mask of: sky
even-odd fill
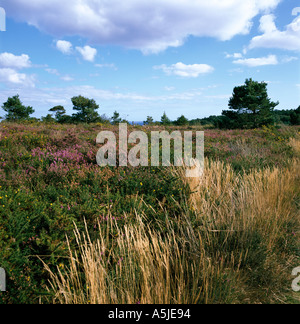
[[[96,100],[99,106],[99,114],[111,117],[116,109],[124,119],[131,121],[144,121],[148,115],[159,121],[164,111],[173,121],[183,114],[189,119],[219,115],[226,109],[234,87],[244,84],[247,78],[267,82],[269,98],[280,103],[277,109],[296,109],[300,104],[300,0],[88,0],[0,0],[0,5],[6,13],[5,31],[0,31],[0,106],[10,97],[19,94],[24,105],[34,107],[36,117],[46,116],[54,105],[63,105],[69,114],[73,114],[71,97],[80,95]],[[0,116],[4,116],[5,112],[1,108]],[[0,29],[3,24],[0,20]]]

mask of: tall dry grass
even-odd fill
[[[291,146],[293,150],[297,157],[299,157],[300,155],[300,135],[296,136],[298,137],[291,137],[289,140],[289,146]]]
[[[70,259],[70,266],[65,273],[58,266],[58,274],[54,274],[46,264],[45,266],[51,275],[51,282],[50,289],[56,293],[52,302],[64,304],[133,304],[137,303],[148,304],[186,304],[212,301],[215,293],[213,287],[217,288],[220,295],[226,300],[227,296],[227,290],[222,288],[222,279],[226,270],[225,266],[222,262],[215,264],[205,255],[205,251],[201,246],[201,237],[192,228],[186,228],[181,231],[181,238],[171,223],[168,224],[168,233],[164,236],[150,228],[141,216],[137,215],[137,224],[125,226],[123,230],[119,229],[117,224],[110,216],[109,226],[104,232],[99,225],[99,239],[95,242],[91,242],[88,232],[80,234],[76,228],[75,235],[79,249],[76,253],[69,247]],[[109,232],[117,230],[117,237],[112,247]]]
[[[135,213],[136,221],[121,228],[110,214],[106,228],[99,224],[99,238],[95,241],[91,241],[87,228],[85,234],[75,230],[77,249],[69,247],[70,264],[68,269],[59,269],[54,273],[45,265],[51,276],[49,290],[54,294],[51,302],[66,304],[132,304],[136,303],[149,304],[236,303],[254,303],[285,302],[289,299],[290,277],[291,270],[299,261],[299,161],[295,158],[286,169],[270,168],[237,176],[229,164],[205,160],[205,171],[202,177],[197,180],[190,178],[191,194],[177,219],[171,219],[166,212],[166,222],[149,223],[146,215]],[[185,169],[175,171],[178,176],[185,177]],[[299,143],[291,142],[294,147],[299,147]]]

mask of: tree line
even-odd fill
[[[205,126],[210,125],[216,128],[227,129],[248,129],[277,124],[296,125],[300,125],[300,105],[297,109],[283,110],[274,110],[280,102],[274,102],[268,97],[267,88],[267,83],[263,82],[258,82],[251,79],[246,79],[245,84],[234,88],[233,94],[228,103],[229,110],[223,110],[222,115],[218,116],[212,116],[205,118],[189,120],[183,115],[173,121],[169,119],[164,111],[160,121],[154,121],[153,117],[148,116],[143,125],[163,125],[188,126],[201,125]],[[110,118],[104,115],[100,116],[98,112],[99,106],[94,99],[90,99],[80,95],[72,98],[71,99],[75,113],[71,115],[67,115],[64,107],[60,105],[51,108],[48,115],[39,119],[43,122],[50,123],[73,124],[80,123],[99,123],[116,125],[122,122],[129,122],[121,118],[119,113],[116,110]],[[5,120],[14,122],[28,120],[40,120],[29,116],[35,112],[33,108],[29,106],[24,106],[21,101],[19,95],[11,97],[2,105],[2,109],[6,112]]]

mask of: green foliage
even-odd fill
[[[164,112],[163,116],[161,118],[161,124],[164,125],[170,125],[172,124],[171,120],[167,117],[166,113]]]
[[[113,125],[117,125],[122,122],[122,118],[120,118],[120,114],[116,111],[115,111],[111,119],[111,124]]]
[[[245,84],[246,85],[235,87],[233,91],[233,95],[229,101],[229,106],[230,110],[223,111],[222,115],[226,117],[223,122],[222,128],[244,128],[248,129],[260,127],[264,125],[274,125],[274,120],[273,113],[274,109],[279,103],[272,102],[268,96],[267,91],[267,83],[263,82],[257,82],[250,79],[246,79]]]
[[[53,118],[51,114],[47,114],[47,116],[41,118],[42,122],[49,123],[54,123],[56,121],[55,118]]]
[[[189,125],[192,126],[202,125],[203,126],[208,126],[221,129],[234,129],[236,125],[235,116],[232,118],[229,117],[230,113],[227,111],[226,115],[218,116],[210,116],[205,118],[201,118],[190,120]],[[273,116],[275,124],[282,125],[280,124],[289,125],[299,125],[299,108],[295,110],[292,109],[288,110],[273,110]]]
[[[78,122],[82,122],[87,123],[97,122],[98,117],[99,119],[99,113],[95,110],[99,109],[99,105],[97,105],[94,99],[89,99],[80,95],[76,97],[73,97],[71,100],[73,104],[73,109],[77,111],[78,111],[78,113],[73,115],[74,120]]]
[[[290,117],[290,121],[291,125],[300,125],[300,105],[296,110],[291,113]]]
[[[48,111],[57,113],[61,114],[65,114],[66,112],[64,107],[60,105],[58,106],[56,106],[50,109],[50,110]]]
[[[144,125],[153,125],[154,123],[153,117],[149,116],[148,115],[146,121],[144,121]]]
[[[291,125],[291,112],[292,114],[293,110],[277,110],[277,109],[273,111],[275,122],[276,124],[280,124]]]
[[[189,124],[189,120],[183,115],[181,116],[176,120],[175,125],[180,126],[185,126]]]
[[[134,211],[146,213],[151,221],[165,219],[164,207],[173,218],[179,211],[178,202],[184,201],[183,192],[187,189],[181,180],[175,177],[165,168],[100,168],[96,163],[97,146],[95,144],[96,132],[93,125],[77,125],[70,129],[64,125],[51,125],[43,124],[39,126],[31,125],[1,123],[0,160],[0,266],[4,268],[8,274],[7,293],[0,295],[0,303],[38,303],[40,297],[47,293],[45,287],[48,277],[38,256],[55,270],[58,264],[61,270],[67,263],[66,253],[67,249],[66,236],[70,237],[70,243],[73,247],[74,222],[83,231],[85,218],[92,237],[96,235],[96,228],[99,222],[105,227],[107,215],[112,214],[121,226],[135,221]],[[128,218],[124,219],[124,212],[128,213]]]
[[[32,107],[28,106],[27,107],[23,105],[18,95],[15,96],[7,98],[9,99],[4,103],[3,102],[2,109],[7,113],[5,117],[7,121],[13,121],[28,120],[30,116],[30,115],[34,113],[34,109]]]
[[[66,112],[65,108],[63,106],[59,105],[54,107],[49,110],[51,112],[55,112],[55,118],[57,122],[61,122],[63,119]]]
[[[74,222],[81,232],[85,229],[84,218],[92,239],[98,239],[98,223],[104,229],[108,229],[108,215],[112,215],[120,228],[128,224],[136,224],[136,215],[146,214],[150,227],[168,237],[168,227],[166,223],[166,214],[179,230],[190,230],[177,220],[183,211],[190,217],[192,226],[207,226],[212,229],[210,242],[214,242],[215,251],[220,251],[220,257],[236,258],[232,253],[238,248],[247,249],[248,253],[242,261],[241,268],[251,274],[248,279],[254,286],[267,284],[268,273],[262,268],[267,265],[264,236],[254,228],[248,232],[236,231],[225,232],[225,229],[205,223],[207,215],[200,215],[190,210],[186,202],[190,191],[180,178],[176,177],[166,168],[139,167],[135,168],[100,168],[96,163],[96,155],[98,148],[94,141],[100,128],[96,125],[80,125],[70,126],[54,124],[49,125],[45,124],[10,123],[2,122],[0,126],[1,137],[0,146],[0,266],[6,270],[8,277],[7,292],[0,294],[0,303],[38,303],[47,294],[46,287],[49,278],[39,258],[48,264],[52,270],[57,273],[57,265],[62,272],[68,264],[66,234],[70,240],[72,250],[76,244],[73,234]],[[288,143],[289,137],[294,136],[299,132],[299,127],[288,127],[288,129],[278,129],[273,126],[254,130],[206,130],[205,135],[205,153],[206,157],[232,164],[237,172],[246,172],[255,168],[287,166],[288,160],[293,159],[293,153]],[[296,224],[284,224],[285,230],[282,234],[281,240],[275,244],[286,254],[297,250],[297,238],[291,234],[295,230]],[[231,276],[224,273],[220,279],[220,302],[224,301],[223,295]],[[114,233],[110,233],[112,246],[116,243]],[[192,251],[189,255],[197,258],[198,252]],[[222,204],[222,192],[220,198],[215,204]],[[117,127],[111,127],[111,131],[117,131]]]

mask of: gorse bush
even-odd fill
[[[8,273],[7,293],[1,295],[1,300],[8,303],[23,302],[38,302],[39,298],[43,295],[48,276],[37,256],[50,264],[65,263],[67,246],[64,242],[65,236],[73,233],[74,221],[80,229],[84,228],[83,222],[85,218],[92,232],[98,221],[106,218],[109,213],[113,213],[115,218],[123,222],[134,222],[134,215],[125,220],[124,213],[131,213],[135,210],[143,211],[156,218],[164,219],[164,212],[160,206],[166,207],[175,214],[177,208],[175,202],[182,199],[184,188],[180,180],[172,175],[164,168],[100,168],[96,163],[97,148],[95,138],[99,130],[78,127],[77,132],[72,128],[54,126],[50,133],[47,126],[27,126],[15,124],[4,124],[1,129],[0,154],[0,231],[1,239],[0,264]]]
[[[292,160],[299,157],[298,128],[221,131],[207,130],[205,136],[206,171],[203,185],[195,191],[191,189],[185,178],[171,168],[137,167],[100,168],[96,163],[97,146],[95,140],[98,133],[106,128],[102,125],[58,125],[1,123],[0,130],[0,266],[7,271],[7,292],[0,294],[1,303],[92,302],[132,303],[141,302],[200,303],[256,301],[261,302],[275,301],[267,285],[282,300],[286,300],[285,287],[291,286],[284,281],[289,279],[286,264],[297,265],[299,252],[298,225],[299,188],[297,163]],[[118,131],[118,127],[109,126],[109,130]],[[63,288],[64,294],[58,294],[57,288]],[[103,268],[103,278],[96,277]],[[75,283],[77,273],[81,281]],[[147,126],[145,131],[150,132],[152,128]],[[101,297],[99,287],[104,289]]]
[[[53,272],[45,263],[45,267],[52,276],[48,291],[54,294],[50,302],[71,304],[104,303],[122,304],[147,303],[181,304],[204,303],[280,302],[290,287],[289,274],[285,269],[287,260],[296,266],[299,261],[299,240],[293,231],[299,231],[299,218],[294,217],[298,214],[294,199],[300,190],[290,183],[299,184],[299,177],[295,179],[293,175],[300,170],[296,161],[281,173],[277,169],[253,172],[246,176],[234,176],[233,170],[222,163],[210,163],[207,159],[205,174],[197,192],[193,194],[192,209],[187,201],[182,204],[177,217],[172,217],[165,209],[165,220],[151,219],[143,212],[135,212],[135,222],[120,226],[119,221],[110,213],[106,219],[106,228],[100,221],[97,225],[97,234],[92,240],[88,232],[88,225],[82,233],[76,228],[77,253],[69,246],[69,263],[67,267]],[[203,195],[207,196],[210,187],[210,195],[204,202]],[[250,198],[245,193],[252,193]],[[282,244],[283,237],[287,242]]]

